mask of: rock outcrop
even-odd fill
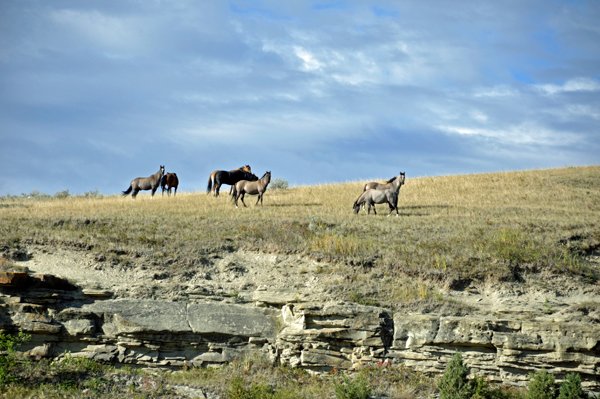
[[[347,303],[299,303],[296,297],[277,303],[276,294],[261,290],[245,303],[236,303],[234,299],[211,301],[209,296],[199,296],[176,302],[154,300],[112,299],[110,292],[99,290],[74,290],[65,282],[45,276],[39,283],[18,287],[6,285],[0,288],[0,328],[9,331],[19,330],[32,334],[32,342],[25,348],[31,357],[56,357],[68,352],[102,361],[151,367],[209,366],[221,364],[246,355],[261,353],[275,361],[318,372],[339,369],[353,370],[368,365],[402,363],[416,370],[433,374],[442,373],[453,352],[460,350],[470,371],[507,384],[525,385],[530,371],[546,368],[560,379],[568,372],[580,372],[585,388],[600,392],[600,325],[488,316],[447,317],[415,314],[393,314],[390,309]]]

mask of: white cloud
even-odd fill
[[[437,127],[442,131],[453,134],[477,136],[496,139],[507,144],[514,144],[518,145],[535,144],[557,146],[565,146],[577,143],[579,139],[579,135],[571,132],[554,130],[531,122],[525,122],[520,124],[504,127],[489,128],[485,129],[479,128],[444,125]]]
[[[473,96],[477,98],[482,97],[502,97],[515,96],[519,94],[519,91],[515,89],[505,85],[499,85],[499,86],[476,88],[473,92]]]
[[[535,88],[545,93],[545,94],[552,95],[565,92],[581,92],[600,91],[600,82],[594,79],[588,78],[575,78],[567,81],[562,85],[548,84],[544,84],[534,85]]]
[[[76,34],[81,35],[108,50],[116,51],[131,50],[138,48],[143,44],[143,30],[139,20],[135,18],[121,17],[119,18],[106,15],[96,11],[82,11],[65,9],[51,12],[50,19],[56,23],[73,30]]]

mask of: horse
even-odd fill
[[[207,191],[207,195],[211,191],[211,187],[213,187],[215,174],[220,171],[218,169],[210,174],[209,179]],[[244,166],[230,171],[230,172],[234,172],[240,170],[247,171],[245,172],[251,173],[251,168],[248,164]],[[212,188],[213,194],[214,196],[218,196],[216,194],[216,186],[215,184],[213,190]],[[232,184],[230,191],[230,195],[233,189],[233,185]]]
[[[366,183],[364,187],[363,192],[369,189],[373,189],[382,190],[389,188],[394,181],[397,177],[398,176],[395,176],[390,179],[385,182],[386,183],[372,182]]]
[[[247,172],[243,170],[236,170],[232,172],[222,171],[217,171],[214,178],[214,186],[215,196],[219,197],[220,188],[222,184],[234,185],[241,180],[255,181],[259,179],[257,176],[251,173]],[[209,181],[207,189],[207,193],[209,193],[211,189],[211,181]]]
[[[366,183],[363,189],[363,193],[369,189],[384,190],[391,188],[395,180],[399,178],[400,177],[402,177],[402,181],[400,185],[404,184],[405,174],[406,173],[401,172],[399,176],[396,176],[388,180],[384,183],[372,182]],[[363,205],[363,211],[365,208],[363,203]],[[398,189],[399,191],[399,186]]]
[[[398,217],[398,210],[397,205],[400,187],[405,183],[405,172],[399,172],[399,175],[393,179],[388,180],[391,182],[381,186],[386,187],[380,190],[376,189],[368,189],[364,191],[355,202],[353,206],[355,215],[357,214],[361,204],[365,209],[365,204],[368,204],[368,214],[370,214],[370,209],[373,205],[374,214],[376,214],[375,204],[388,203],[390,207],[390,211],[389,216],[395,208]]]
[[[246,206],[244,199],[244,194],[255,195],[259,194],[257,201],[255,205],[260,201],[262,207],[263,201],[263,196],[271,179],[271,171],[267,171],[260,180],[256,181],[252,181],[242,180],[236,183],[233,192],[232,199],[235,203],[237,209],[238,207],[238,199],[242,198],[241,200],[245,208]]]
[[[134,200],[140,190],[152,190],[151,195],[152,199],[154,194],[160,185],[163,176],[165,172],[165,167],[161,165],[159,171],[153,175],[149,177],[144,178],[140,177],[135,179],[131,181],[129,188],[125,192],[124,190],[122,196],[126,196],[133,191],[132,196]]]
[[[390,210],[388,216],[391,215],[393,210],[395,209],[398,217],[398,209],[397,205],[398,199],[398,193],[391,189],[385,190],[368,189],[367,191],[363,192],[355,202],[353,206],[354,212],[356,215],[359,212],[361,205],[368,204],[368,209],[367,211],[370,215],[371,205],[373,208],[375,216],[376,212],[375,204],[379,204],[388,203]]]
[[[164,195],[165,187],[167,187],[167,192],[170,197],[171,191],[172,187],[173,188],[175,189],[174,194],[175,197],[177,190],[179,182],[178,178],[176,174],[177,173],[168,173],[163,176],[161,181],[162,195]]]

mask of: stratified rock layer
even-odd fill
[[[56,357],[68,351],[74,356],[84,356],[100,361],[156,367],[206,366],[225,363],[248,354],[262,353],[274,361],[319,372],[335,368],[353,370],[369,364],[400,363],[425,373],[440,374],[455,351],[460,350],[470,371],[507,384],[524,385],[531,371],[547,369],[560,380],[567,372],[580,372],[585,388],[600,392],[600,324],[522,320],[489,316],[445,317],[415,314],[393,314],[389,309],[345,303],[291,303],[274,299],[275,293],[259,292],[245,304],[224,301],[212,302],[207,299],[185,302],[125,299],[108,299],[111,293],[79,292],[47,288],[38,288],[21,291],[5,287],[1,298],[0,313],[1,327],[6,330],[21,330],[32,334],[32,342],[26,349],[28,355],[38,357]]]

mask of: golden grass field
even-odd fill
[[[220,251],[246,250],[276,253],[296,253],[310,256],[341,268],[368,270],[371,275],[387,276],[383,286],[378,282],[379,291],[391,291],[398,277],[411,276],[438,281],[450,279],[490,279],[511,280],[517,273],[546,271],[573,276],[594,284],[600,275],[597,265],[590,263],[586,258],[600,247],[600,165],[544,170],[449,176],[409,178],[400,190],[400,217],[387,217],[388,205],[378,205],[378,215],[354,214],[351,206],[361,192],[364,182],[293,187],[281,190],[267,190],[262,207],[254,205],[257,196],[246,196],[247,208],[235,208],[224,186],[218,199],[203,192],[179,192],[176,197],[142,194],[135,200],[130,197],[108,196],[98,199],[71,197],[60,199],[36,200],[21,198],[3,198],[0,202],[0,252],[6,253],[30,244],[52,245],[105,253],[116,261],[132,265],[152,259],[152,263],[159,268],[168,265],[171,270],[198,266],[203,256]],[[378,302],[403,300],[402,296],[385,297],[368,289]],[[364,284],[354,279],[347,284]]]

